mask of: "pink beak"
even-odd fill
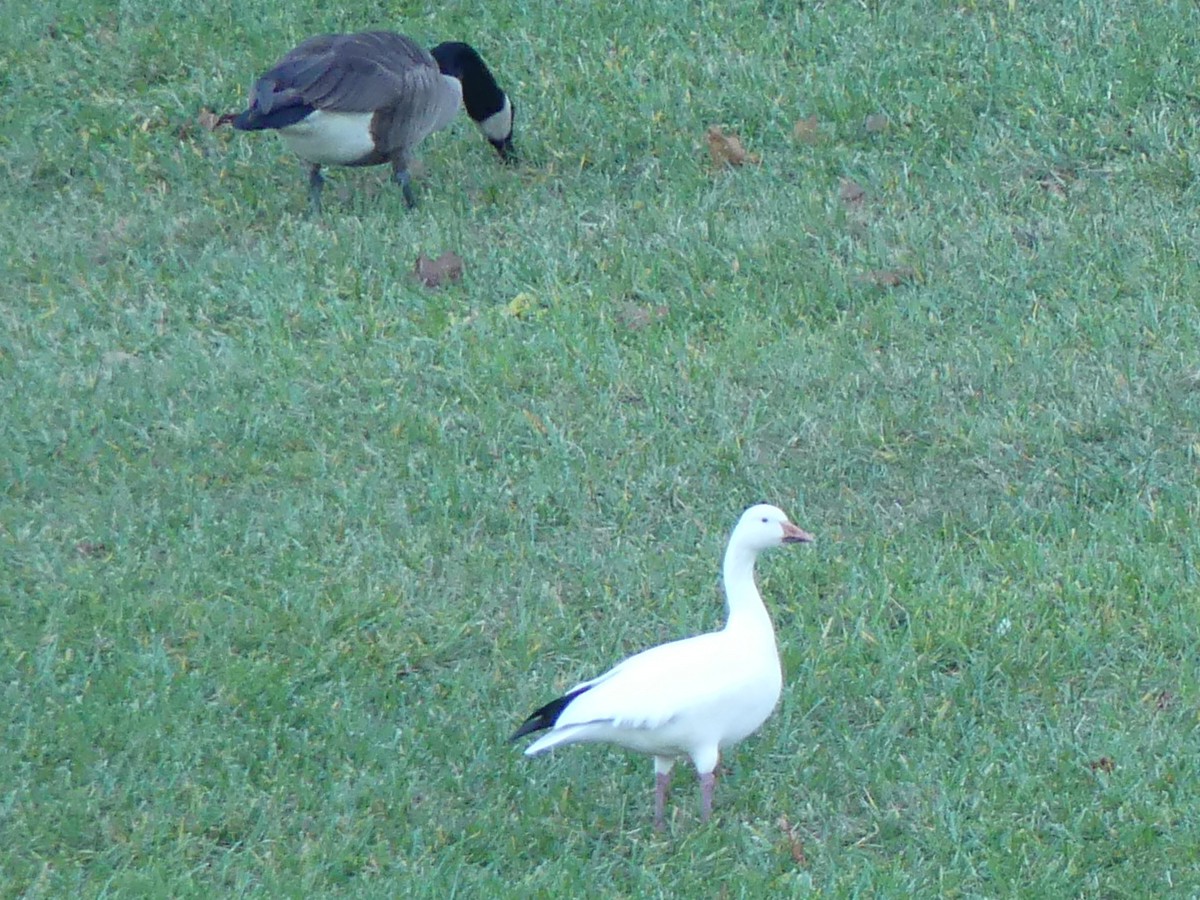
[[[784,522],[782,525],[784,543],[805,543],[814,541],[814,537],[809,533],[789,522]]]

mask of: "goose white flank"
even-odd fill
[[[812,536],[789,521],[784,511],[764,503],[745,510],[730,536],[723,562],[723,579],[728,608],[727,624],[721,630],[661,645],[632,656],[596,678],[578,684],[562,696],[534,711],[515,732],[513,740],[543,730],[547,731],[524,751],[532,756],[565,744],[605,742],[653,756],[656,774],[654,825],[661,830],[671,771],[678,757],[690,758],[700,778],[702,820],[711,817],[716,768],[720,754],[756,731],[772,713],[781,693],[782,673],[772,622],[755,583],[754,570],[758,553],[780,545],[813,541]]]
[[[366,166],[389,163],[409,208],[415,205],[409,172],[412,151],[428,135],[447,126],[463,106],[504,162],[513,160],[513,106],[478,53],[465,42],[445,42],[428,51],[403,35],[379,31],[353,34],[318,35],[301,43],[256,81],[248,107],[243,113],[221,117],[241,131],[275,130],[299,157],[310,164],[310,203],[315,213],[320,210],[323,165]]]

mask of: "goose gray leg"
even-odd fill
[[[408,150],[401,149],[391,154],[391,177],[404,193],[404,204],[411,210],[416,204],[416,199],[413,195],[413,180],[408,177]]]
[[[321,211],[321,197],[324,184],[324,179],[321,173],[319,164],[313,164],[310,171],[309,184],[309,198],[310,210],[313,215],[319,215]]]
[[[417,205],[411,185],[411,179],[407,170],[396,168],[394,175],[394,180],[400,185],[406,206],[411,209]]]

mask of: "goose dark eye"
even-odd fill
[[[762,523],[766,524],[770,523],[767,517],[764,517],[761,519]]]

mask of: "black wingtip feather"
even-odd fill
[[[588,690],[590,686],[580,688],[556,699],[535,710],[510,737],[510,741],[515,741],[522,737],[535,732],[551,728],[568,705],[577,697]]]
[[[260,112],[256,107],[252,107],[230,119],[234,129],[246,131],[279,129],[295,124],[315,112],[315,107],[302,104],[298,104],[275,109],[265,114]]]

